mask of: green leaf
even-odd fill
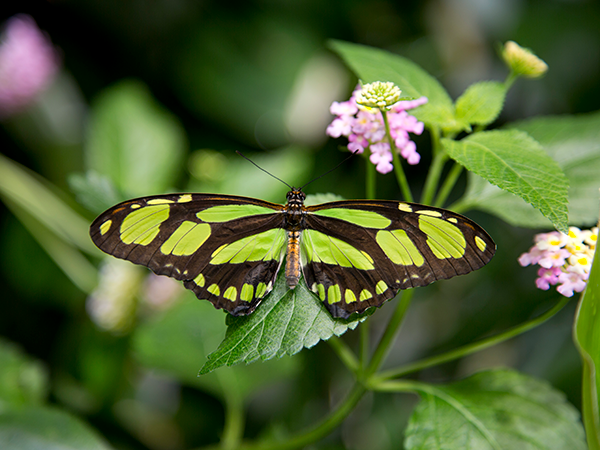
[[[487,125],[493,122],[497,118],[501,111],[503,106],[506,94],[506,88],[503,83],[492,81],[485,81],[471,85],[456,101],[456,116],[458,120],[469,124],[482,125]]]
[[[71,190],[75,193],[77,201],[91,211],[98,214],[119,202],[126,199],[120,196],[111,180],[106,176],[101,175],[93,171],[89,171],[84,174],[75,173],[71,175],[68,180]]]
[[[422,398],[412,415],[405,433],[406,438],[405,449],[452,450],[509,450],[518,449],[573,450],[586,449],[584,435],[577,410],[566,401],[564,394],[554,389],[546,383],[510,370],[492,370],[478,373],[466,379],[447,385],[428,386],[419,391]]]
[[[210,392],[220,397],[233,392],[242,397],[250,394],[260,387],[284,379],[289,379],[299,367],[296,360],[289,358],[271,361],[264,364],[234,367],[227,371],[219,371],[199,377],[198,372],[207,355],[218,346],[226,331],[224,311],[217,310],[207,301],[200,301],[188,292],[182,300],[167,311],[137,327],[132,340],[132,347],[137,360],[144,366],[162,371],[184,383]]]
[[[92,255],[96,255],[100,253],[89,239],[89,220],[80,215],[63,199],[64,195],[54,186],[38,175],[0,154],[0,198],[12,205],[16,205],[25,211],[64,241]]]
[[[0,449],[5,450],[106,450],[112,448],[97,433],[86,424],[67,413],[54,408],[42,407],[28,407],[24,408],[0,410]]]
[[[490,131],[475,133],[460,141],[443,139],[442,143],[449,156],[471,171],[504,190],[519,196],[536,208],[555,225],[558,230],[568,232],[567,198],[568,182],[563,172],[557,164],[541,147],[535,140],[525,133],[517,130],[509,131]]]
[[[600,314],[597,313],[600,308],[600,252],[596,250],[586,289],[581,298],[576,315],[574,329],[574,339],[583,361],[582,400],[583,420],[585,427],[589,450],[600,450],[600,415],[599,411],[600,399],[600,376],[598,372],[600,365]]]
[[[205,374],[225,365],[229,366],[243,362],[250,363],[259,359],[266,360],[287,355],[294,355],[303,349],[312,347],[320,341],[344,334],[349,329],[353,329],[362,321],[366,319],[366,315],[346,320],[334,319],[319,300],[308,289],[302,280],[293,290],[288,288],[281,270],[273,290],[251,315],[242,317],[228,316],[228,327],[226,335],[217,350],[208,356],[208,360],[199,374]]]
[[[598,175],[600,171],[600,112],[573,116],[555,116],[543,117],[511,124],[509,128],[515,128],[525,131],[540,143],[549,156],[553,158],[563,170],[569,182],[569,224],[576,226],[588,226],[596,223],[598,210]],[[513,225],[534,228],[548,228],[552,225],[541,213],[517,197],[502,191],[469,173],[469,183],[464,201],[476,207],[495,214]]]
[[[140,82],[130,80],[121,82],[105,90],[93,104],[88,136],[85,149],[87,168],[110,178],[118,189],[128,197],[140,196],[161,193],[170,188],[182,169],[182,159],[186,145],[185,133],[178,119],[156,102],[145,85]]]
[[[417,98],[424,96],[428,98],[428,103],[412,111],[411,114],[427,124],[437,126],[447,131],[463,129],[464,125],[456,121],[452,100],[449,95],[439,82],[416,64],[405,58],[380,49],[341,41],[334,40],[329,42],[329,47],[339,55],[356,75],[365,83],[370,83],[376,81],[390,81],[396,84],[402,91],[402,96]]]
[[[39,404],[43,402],[47,396],[48,388],[48,375],[44,366],[38,361],[34,360],[25,354],[15,345],[0,338],[0,406],[9,405],[24,405]]]

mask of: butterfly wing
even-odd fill
[[[284,255],[286,233],[283,227],[283,206],[255,199],[233,196],[202,194],[173,194],[140,198],[120,203],[101,214],[91,225],[90,235],[94,243],[106,253],[148,267],[156,273],[184,281],[185,287],[194,291],[198,298],[210,300],[217,308],[222,308],[235,315],[250,314],[271,289]]]
[[[389,201],[341,201],[328,203],[307,208],[306,227],[302,239],[303,266],[304,276],[309,288],[319,296],[334,317],[346,318],[354,312],[362,312],[372,306],[379,306],[396,295],[398,290],[427,285],[437,280],[449,278],[476,270],[489,262],[495,253],[495,244],[489,235],[477,224],[465,217],[447,210],[409,203]]]

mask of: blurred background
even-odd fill
[[[352,379],[324,342],[291,358],[226,369],[198,379],[197,372],[225,334],[224,313],[184,292],[180,284],[149,275],[147,271],[99,254],[86,236],[89,224],[100,211],[125,198],[175,191],[216,192],[253,196],[282,203],[287,189],[234,154],[237,149],[289,184],[301,185],[344,159],[343,141],[326,137],[330,102],[347,100],[357,81],[326,45],[333,38],[384,48],[410,58],[440,80],[455,99],[475,80],[504,80],[507,71],[497,54],[498,44],[511,39],[531,49],[551,67],[543,80],[519,80],[509,93],[503,113],[495,126],[537,115],[586,113],[600,109],[600,2],[589,0],[490,0],[370,1],[336,0],[215,2],[211,1],[23,0],[2,3],[0,11],[3,32],[0,60],[0,400],[27,405],[53,405],[77,417],[113,448],[122,449],[181,450],[219,442],[226,410],[245,409],[246,436],[281,435],[311,424],[341,398]],[[535,289],[535,268],[521,269],[516,259],[531,246],[534,230],[515,228],[491,216],[476,212],[467,214],[486,228],[499,245],[496,258],[483,271],[420,289],[387,364],[391,366],[447,350],[527,320],[552,306],[558,294]],[[488,367],[507,366],[550,381],[579,408],[580,360],[570,338],[575,302],[541,327],[490,350],[416,375],[428,381],[450,381]],[[402,430],[417,398],[404,395],[368,395],[341,428],[312,448],[384,449],[401,447]],[[307,193],[334,193],[350,199],[364,197],[364,160],[356,158],[306,188]],[[423,161],[407,173],[416,192],[420,191],[429,161],[429,135],[415,137]],[[378,198],[400,198],[393,175],[378,176]],[[391,310],[388,304],[369,319],[376,338]],[[351,331],[343,338],[354,346],[358,334]],[[463,179],[453,198],[465,187]]]

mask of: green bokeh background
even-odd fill
[[[519,80],[507,97],[505,108],[496,125],[537,115],[590,112],[600,109],[600,5],[597,1],[454,0],[394,2],[390,1],[265,1],[219,2],[186,0],[141,2],[111,0],[10,2],[0,7],[2,21],[17,13],[29,13],[60,50],[64,69],[41,107],[1,123],[0,152],[45,178],[65,193],[66,200],[91,221],[102,208],[125,197],[175,190],[243,194],[283,203],[286,188],[234,154],[238,149],[290,184],[302,184],[332,167],[346,155],[337,148],[345,142],[326,138],[330,101],[347,99],[357,80],[325,46],[333,38],[384,48],[409,57],[439,79],[455,99],[475,80],[503,80],[507,72],[496,52],[497,44],[510,39],[534,50],[551,68],[541,81]],[[23,403],[47,401],[84,419],[116,449],[178,450],[218,442],[223,424],[223,412],[231,391],[244,394],[247,411],[246,435],[277,434],[309,425],[341,397],[352,380],[326,344],[277,361],[203,379],[195,376],[224,333],[224,313],[189,297],[169,316],[143,320],[133,332],[118,336],[100,330],[86,314],[86,294],[69,279],[5,205],[0,203],[0,335],[35,360],[27,369],[32,374],[22,393]],[[485,270],[420,289],[388,361],[389,366],[444,351],[522,322],[551,306],[557,294],[534,289],[535,268],[521,269],[516,258],[529,248],[535,230],[517,229],[482,213],[471,214],[498,242],[498,254]],[[570,336],[575,303],[541,327],[485,352],[418,374],[423,380],[444,381],[466,376],[481,368],[507,366],[544,379],[566,393],[571,403],[580,406],[581,364]],[[128,120],[140,111],[167,117],[168,127],[142,130],[141,137],[169,148],[171,169],[163,181],[148,174],[142,154],[136,180],[124,177],[115,187],[77,204],[72,174],[84,174],[93,159],[119,150],[116,143],[98,138],[96,122],[105,126],[104,137],[137,127]],[[382,394],[367,396],[341,428],[314,448],[384,449],[399,448],[405,423],[415,403],[416,397]],[[357,157],[305,189],[309,193],[334,193],[349,198],[364,197],[364,162]],[[415,190],[420,191],[430,156],[427,133],[416,140],[423,163],[406,171]],[[378,177],[378,197],[400,198],[392,174]],[[370,318],[372,333],[380,332],[391,309],[388,304]],[[351,345],[359,339],[356,331],[344,336]],[[110,95],[121,91],[121,103],[110,103]]]

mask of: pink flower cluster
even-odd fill
[[[11,18],[6,22],[0,45],[0,118],[9,116],[18,112],[31,103],[39,93],[48,87],[58,71],[60,59],[50,40],[37,26],[35,22],[29,15],[18,15]]]
[[[385,174],[393,170],[392,157],[381,112],[379,109],[367,108],[356,104],[356,96],[361,90],[360,85],[353,93],[350,99],[344,102],[333,102],[329,111],[336,117],[327,128],[327,134],[335,138],[346,136],[349,140],[348,151],[361,153],[368,148],[371,153],[369,159],[375,165],[378,172]],[[401,156],[405,158],[410,165],[419,164],[420,156],[417,152],[415,143],[409,139],[409,132],[419,135],[423,132],[424,124],[405,111],[426,104],[428,100],[425,96],[415,100],[397,102],[387,114],[389,123],[391,136]]]
[[[518,262],[523,266],[527,266],[531,264],[538,264],[540,267],[536,281],[537,288],[548,290],[551,285],[557,285],[557,291],[567,297],[573,296],[575,292],[582,292],[585,288],[588,278],[598,237],[598,227],[588,230],[581,230],[575,227],[570,227],[567,235],[558,231],[536,235],[535,240],[536,244],[528,252],[521,255]]]

